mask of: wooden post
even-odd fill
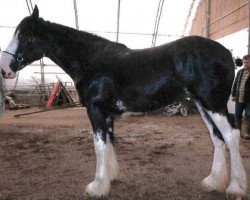
[[[248,54],[250,54],[250,0],[248,0]]]
[[[210,37],[210,32],[209,34],[210,30],[209,32],[210,28],[210,9],[211,1],[209,0],[205,0],[206,14],[206,33],[205,37],[208,38]]]

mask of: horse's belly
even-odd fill
[[[141,112],[145,112],[154,110],[170,104],[179,99],[183,96],[183,89],[179,87],[175,86],[175,84],[164,84],[160,85],[146,85],[142,87],[138,87],[138,86],[127,90],[124,94],[122,99],[117,101],[117,106],[126,111]]]
[[[155,109],[163,107],[164,105],[157,101],[151,101],[146,99],[142,99],[143,98],[139,99],[134,99],[134,101],[118,100],[116,101],[116,105],[117,109],[121,112],[125,112],[129,111],[134,112],[145,112],[155,110]]]

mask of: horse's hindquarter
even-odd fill
[[[214,110],[219,110],[226,105],[230,94],[231,88],[232,83],[234,78],[234,65],[232,57],[230,52],[224,47],[218,43],[214,41],[208,39],[195,36],[190,36],[192,37],[187,37],[177,41],[178,42],[173,43],[174,48],[174,63],[176,72],[182,81],[187,90],[192,93],[194,97],[202,102],[205,107]]]

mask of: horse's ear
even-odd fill
[[[37,19],[39,18],[39,11],[37,5],[35,5],[35,7],[32,14],[31,13],[32,18]]]

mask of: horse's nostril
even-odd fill
[[[10,74],[12,73],[8,73],[8,76],[12,75]]]
[[[5,75],[6,74],[4,70],[2,68],[1,72],[4,77]]]

